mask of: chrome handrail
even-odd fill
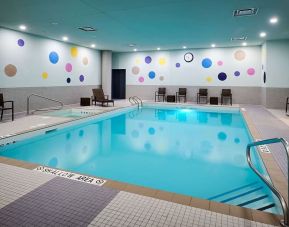
[[[261,179],[271,190],[277,197],[279,200],[282,208],[284,220],[280,221],[281,226],[287,227],[289,226],[288,219],[289,219],[288,214],[288,206],[284,198],[278,190],[256,169],[253,165],[251,158],[251,147],[263,145],[268,144],[278,143],[282,143],[286,151],[287,163],[288,165],[288,160],[289,160],[288,156],[289,146],[287,141],[282,138],[271,138],[273,139],[268,139],[251,143],[247,145],[246,153],[247,161],[250,167]]]
[[[143,104],[143,103],[141,99],[137,96],[131,96],[133,97],[129,97],[129,102],[134,105],[135,104],[139,105],[138,106],[139,109],[141,105],[142,108]]]
[[[61,101],[54,99],[49,98],[38,94],[32,94],[27,97],[27,115],[29,115],[30,113],[30,98],[33,96],[45,99],[51,101],[61,104],[59,105],[61,106],[57,107],[45,108],[37,109],[32,111],[31,114],[35,112],[38,111],[43,111],[54,110],[58,110],[62,109],[64,105]]]

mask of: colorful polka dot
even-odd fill
[[[154,135],[155,133],[155,129],[152,127],[151,126],[148,130],[148,132],[150,135]]]
[[[77,47],[72,47],[70,51],[71,53],[72,58],[73,57],[77,57],[78,55],[78,51]]]
[[[226,73],[222,72],[218,74],[218,78],[220,81],[224,81],[228,78],[227,77]]]
[[[239,71],[235,71],[234,74],[234,76],[238,77],[239,75],[240,77],[240,72]]]
[[[80,75],[79,78],[80,82],[83,82],[84,80],[84,75]]]
[[[176,63],[176,67],[179,68],[180,67],[180,63]]]
[[[49,58],[49,59],[52,64],[56,64],[59,60],[59,57],[57,53],[53,51],[51,53],[50,51]]]
[[[164,76],[160,76],[159,80],[160,78],[160,81],[162,81],[164,80]]]
[[[138,57],[135,61],[136,64],[140,64],[141,62],[141,61]]]
[[[212,66],[212,62],[211,59],[207,58],[206,58],[202,60],[202,66],[205,68],[210,68]]]
[[[216,63],[220,66],[224,65],[223,64],[223,61],[220,60]]]
[[[166,63],[166,59],[163,57],[159,59],[159,64],[161,65],[165,65]]]
[[[213,78],[209,76],[207,78],[206,76],[206,81],[209,82],[209,83],[213,81]]]
[[[247,74],[251,76],[253,76],[255,73],[255,69],[254,68],[250,68],[247,70]]]
[[[240,139],[239,138],[235,138],[234,141],[237,145],[238,144],[240,143]]]
[[[65,69],[67,72],[71,72],[72,70],[72,64],[68,63],[67,63],[65,67]]]
[[[146,143],[145,142],[144,147],[146,150],[150,150],[152,146],[151,145],[150,143]]]
[[[150,79],[154,79],[156,75],[154,71],[150,71],[148,75]]]
[[[15,76],[17,72],[17,70],[16,66],[12,64],[9,64],[5,66],[4,71],[6,75],[6,76],[11,77]]]
[[[144,77],[139,77],[138,80],[141,84],[142,83],[144,82]]]
[[[47,72],[43,72],[42,74],[42,78],[45,79],[49,78],[48,77],[48,73]]]
[[[25,43],[23,39],[18,39],[17,44],[18,42],[18,46],[23,47]]]
[[[134,66],[132,69],[132,73],[135,75],[139,74],[140,70],[141,69],[137,66]]]
[[[66,81],[68,83],[72,82],[71,81],[71,78],[67,78]]]
[[[246,55],[246,54],[243,50],[239,50],[235,52],[234,55],[235,59],[239,61],[241,61],[245,59]]]
[[[218,135],[218,139],[222,141],[224,141],[228,138],[227,137],[226,133],[222,132],[219,132]]]
[[[85,65],[89,64],[88,63],[88,59],[89,58],[85,57],[82,59],[82,63]]]
[[[148,55],[145,59],[145,62],[148,64],[150,64],[152,60],[153,59],[149,56]]]

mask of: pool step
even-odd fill
[[[274,212],[271,210],[276,208],[276,204],[274,203],[272,198],[270,194],[264,193],[264,186],[259,183],[255,182],[249,184],[241,186],[242,187],[235,188],[223,193],[218,194],[207,199],[223,203],[254,209],[262,211]]]

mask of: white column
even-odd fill
[[[111,51],[106,50],[101,52],[101,70],[102,88],[103,90],[105,95],[109,95],[110,100],[111,98],[111,87],[112,69],[112,51]]]

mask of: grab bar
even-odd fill
[[[32,94],[27,97],[27,115],[31,114],[37,111],[41,111],[54,110],[59,110],[63,108],[63,106],[64,106],[62,102],[58,100],[49,98],[38,94]],[[61,104],[60,105],[59,107],[44,108],[33,110],[30,114],[30,98],[33,97],[33,96],[45,99],[51,101]]]
[[[267,144],[282,143],[286,151],[287,163],[288,165],[288,154],[289,146],[287,141],[282,138],[271,138],[273,139],[268,139],[251,143],[247,145],[246,153],[247,161],[250,167],[261,179],[271,190],[277,197],[279,199],[282,209],[283,213],[283,217],[284,219],[280,221],[281,226],[286,227],[288,227],[288,218],[289,220],[288,213],[288,206],[284,198],[276,188],[254,167],[251,158],[251,147],[263,145]]]
[[[139,109],[141,105],[142,108],[143,104],[143,103],[141,99],[137,96],[133,96],[129,98],[129,102],[134,105],[135,104],[139,105],[138,106]]]

